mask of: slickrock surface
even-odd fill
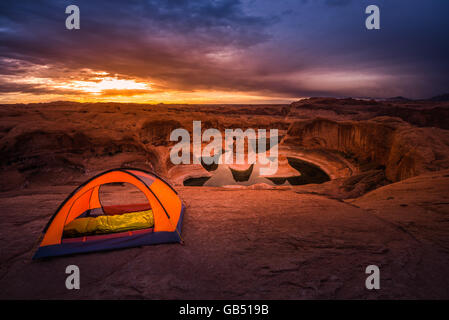
[[[0,149],[2,153],[0,172],[0,299],[26,298],[75,299],[81,298],[204,299],[294,299],[321,298],[378,299],[387,298],[449,298],[449,131],[441,117],[447,117],[448,102],[408,101],[390,102],[325,99],[301,100],[288,106],[209,106],[96,104],[58,103],[34,105],[0,105]],[[120,166],[132,166],[156,171],[175,185],[187,207],[182,233],[186,245],[170,244],[69,256],[37,261],[31,261],[41,231],[57,207],[76,186],[101,171]],[[278,128],[282,138],[279,147],[281,169],[278,176],[296,175],[286,159],[291,157],[310,162],[328,174],[331,180],[321,184],[266,186],[187,187],[182,184],[188,178],[209,177],[214,173],[197,164],[174,166],[169,159],[170,142],[168,138],[173,128],[184,127],[191,132],[192,120],[202,120],[203,128]],[[379,265],[381,274],[381,289],[370,291],[365,288],[365,267],[372,264]],[[65,268],[71,264],[79,265],[81,272],[81,290],[67,290]],[[115,192],[113,188],[105,191],[104,198],[123,202],[136,196],[133,191]]]

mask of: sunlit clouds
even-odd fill
[[[222,103],[287,103],[290,98],[276,97],[243,91],[191,90],[183,90],[163,89],[159,87],[153,88],[152,82],[142,79],[132,79],[117,75],[112,75],[107,72],[90,70],[85,68],[78,71],[69,73],[58,71],[51,72],[48,66],[28,66],[28,72],[24,71],[18,74],[7,75],[3,77],[1,81],[11,84],[6,89],[12,92],[2,92],[2,99],[4,103],[15,103],[18,96],[14,92],[20,92],[20,102],[26,103],[31,102],[45,102],[57,100],[69,100],[85,102],[102,102],[111,101],[115,102],[152,103],[162,103],[166,102],[177,103],[214,103],[218,101]],[[19,65],[20,62],[9,59],[6,63]]]
[[[0,103],[43,102],[58,100],[161,103],[287,103],[303,97],[319,96],[383,98],[402,95],[411,98],[428,97],[449,91],[449,46],[447,34],[449,23],[444,14],[449,8],[449,2],[437,0],[416,3],[407,1],[395,2],[380,0],[382,29],[369,33],[364,26],[364,3],[357,1],[289,1],[281,2],[268,0],[252,1],[241,0],[193,1],[131,0],[124,3],[118,0],[100,1],[77,1],[81,14],[81,30],[65,30],[65,3],[58,1],[0,1]]]

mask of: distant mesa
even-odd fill
[[[431,98],[428,100],[433,101],[449,101],[449,93],[447,93],[445,94],[439,95]]]
[[[397,96],[395,97],[387,98],[386,101],[411,101],[411,99],[401,96]]]

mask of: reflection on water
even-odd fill
[[[238,185],[247,186],[259,183],[265,183],[270,185],[274,185],[270,180],[264,177],[259,176],[259,165],[257,164],[251,165],[248,170],[233,170],[227,165],[218,165],[218,169],[214,171],[212,176],[202,185],[207,186],[215,186],[234,185]]]
[[[274,186],[291,185],[301,185],[313,183],[322,183],[330,180],[329,176],[321,169],[317,166],[299,159],[293,158],[287,158],[289,165],[299,172],[297,176],[283,177],[264,177],[259,175],[260,164],[256,163],[252,165],[246,170],[235,170],[224,164],[217,165],[213,167],[209,166],[204,166],[208,171],[212,173],[211,177],[188,178],[184,182],[184,186],[214,186],[216,187],[228,185],[237,185],[248,186],[261,183]]]

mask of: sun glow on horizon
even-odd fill
[[[98,78],[98,81],[90,81],[78,80],[72,81],[66,84],[53,86],[56,88],[69,89],[80,90],[89,93],[98,95],[109,90],[123,90],[127,91],[134,90],[138,90],[147,91],[152,90],[149,83],[137,82],[135,80],[123,79],[119,79],[116,77],[109,77]]]
[[[99,70],[81,69],[68,75],[64,71],[56,73],[48,66],[33,66],[25,77],[21,76],[8,76],[7,80],[20,86],[33,88],[33,90],[6,93],[0,96],[0,103],[33,103],[59,101],[92,102],[148,103],[153,104],[161,103],[188,104],[213,104],[217,103],[240,104],[289,103],[301,97],[270,96],[256,92],[212,90],[208,89],[186,90],[172,88],[167,84],[161,85],[145,79],[132,78]]]

